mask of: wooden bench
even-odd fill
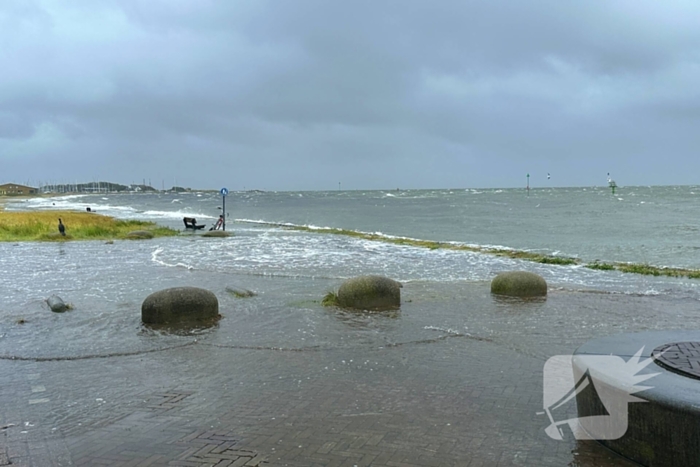
[[[185,217],[184,216],[183,220],[186,229],[193,229],[195,230],[202,229],[206,226],[204,225],[197,225],[196,220],[195,218]]]

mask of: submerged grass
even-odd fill
[[[617,265],[616,269],[623,272],[657,276],[661,275],[661,269],[644,264],[621,264]],[[667,275],[674,275],[672,274],[664,274]]]
[[[595,261],[597,262],[590,263],[586,265],[586,267],[591,269],[598,270],[616,270],[615,265],[608,263],[602,263]]]
[[[147,230],[157,237],[178,235],[178,231],[149,222],[132,220],[120,220],[94,213],[67,211],[43,211],[17,212],[0,210],[0,241],[56,241],[79,240],[106,240],[122,238],[126,238],[126,234],[135,230]],[[58,231],[58,221],[60,217],[66,227],[66,236],[61,236]]]
[[[339,306],[337,293],[332,292],[328,292],[324,297],[321,302],[323,306]]]
[[[544,264],[567,265],[572,265],[580,263],[577,259],[568,257],[553,256],[519,250],[501,249],[487,249],[478,249],[476,251],[493,254],[499,256],[504,256],[515,259],[521,259]]]
[[[488,248],[454,243],[412,239],[403,237],[395,237],[336,228],[315,228],[285,224],[270,224],[292,230],[324,234],[342,235],[367,240],[393,244],[427,248],[432,250],[441,249],[476,252],[490,254],[540,263],[566,266],[571,265],[582,265],[593,270],[615,271],[645,275],[662,276],[695,279],[700,279],[700,270],[694,269],[659,267],[646,264],[624,263],[606,263],[602,262],[582,263],[579,259],[568,257],[548,255],[520,250]],[[333,294],[329,292],[323,300],[323,304],[333,305]]]
[[[695,279],[700,279],[700,270],[680,268],[658,267],[647,264],[625,263],[605,263],[596,262],[585,265],[590,269],[603,270],[614,270],[626,273],[631,273],[643,275],[662,276]]]
[[[256,296],[256,293],[250,290],[246,289],[242,289],[230,287],[226,287],[225,289],[227,293],[237,298],[248,298]]]

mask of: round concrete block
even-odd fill
[[[401,284],[391,279],[381,276],[362,276],[346,280],[339,288],[337,296],[339,306],[354,309],[376,311],[398,309],[401,303],[400,298],[400,292]]]
[[[513,271],[499,274],[492,280],[491,287],[491,292],[494,294],[505,295],[517,297],[537,297],[546,296],[547,292],[547,283],[541,276],[527,271]]]
[[[211,323],[219,318],[217,297],[211,292],[204,289],[193,287],[177,287],[159,291],[147,296],[142,305],[142,321],[147,324],[192,324]]]

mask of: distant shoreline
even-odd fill
[[[427,191],[517,191],[528,192],[527,187],[468,187],[434,188],[345,188],[341,190],[331,188],[323,189],[303,189],[293,190],[289,189],[275,190],[243,189],[229,189],[230,194],[239,193],[305,193],[328,192],[414,192]],[[220,189],[187,189],[180,191],[153,189],[138,191],[125,190],[117,191],[82,191],[48,192],[33,194],[7,195],[0,195],[0,203],[9,199],[16,199],[42,197],[53,197],[83,195],[88,196],[92,195],[137,194],[178,194],[197,193],[220,194]],[[607,185],[574,186],[548,186],[544,185],[530,186],[529,191],[533,193],[551,190],[599,190],[610,191],[610,187]],[[650,190],[670,187],[696,189],[700,189],[700,184],[688,184],[686,185],[617,185],[615,189],[622,193],[642,189]]]
[[[51,195],[44,193],[40,193],[38,194],[33,194],[11,195],[0,195],[0,211],[4,210],[4,208],[8,201],[16,200],[20,200],[32,198],[44,198],[51,197]]]

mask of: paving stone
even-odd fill
[[[334,349],[310,352],[278,352],[230,349],[198,345],[142,356],[113,357],[117,365],[105,365],[104,359],[54,362],[0,361],[0,426],[16,424],[0,431],[0,464],[37,466],[121,465],[126,466],[334,466],[471,466],[518,465],[600,467],[633,465],[595,445],[549,440],[543,430],[548,422],[535,414],[542,409],[542,369],[546,358],[522,353],[509,344],[453,338],[429,344],[403,345],[399,347]],[[49,402],[27,405],[33,387],[43,386]],[[207,361],[208,366],[190,367],[188,372],[172,371],[179,361]],[[379,362],[370,370],[364,366],[341,368],[337,362],[350,360]],[[562,353],[575,346],[567,341],[558,345]]]

